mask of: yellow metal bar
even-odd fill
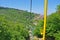
[[[46,30],[46,25],[47,13],[48,1],[49,0],[44,0],[44,24],[43,35],[43,40],[46,40],[46,34],[45,36]]]

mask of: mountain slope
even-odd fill
[[[21,22],[21,23],[26,23],[26,22],[29,22],[31,20],[29,19],[31,17],[33,20],[35,14],[32,13],[32,14],[30,14],[29,12],[26,11],[23,11],[23,10],[13,9],[13,8],[3,8],[3,7],[0,7],[0,16],[5,16],[8,21],[10,20],[10,21],[14,21],[14,22]],[[31,16],[30,16],[31,15]]]

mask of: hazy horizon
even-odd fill
[[[0,6],[4,7],[13,8],[21,10],[25,10],[30,11],[29,8],[30,10],[30,0],[7,0],[3,1],[5,0],[0,0]],[[32,5],[32,12],[36,13],[41,14],[43,15],[44,11],[44,0],[36,0],[38,1],[34,0],[31,2],[33,2]],[[60,0],[48,0],[48,14],[50,14],[56,11],[57,4],[58,6],[60,4]]]

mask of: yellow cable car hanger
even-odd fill
[[[48,0],[44,0],[44,22],[43,33],[43,40],[46,40],[46,34],[45,36],[46,32],[46,26],[47,22],[46,24],[47,20],[46,21],[47,17],[47,12],[48,4]],[[32,0],[30,0],[30,14],[32,11]]]
[[[43,35],[43,40],[46,40],[46,36],[45,33],[46,35],[46,30],[47,18],[47,12],[48,4],[48,0],[44,0],[44,24]]]

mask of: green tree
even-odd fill
[[[46,32],[46,36],[47,40],[60,40],[60,35],[59,37],[60,33],[60,16],[59,12],[54,12],[56,13],[53,13],[47,17],[47,25]],[[43,19],[39,21],[38,24],[35,29],[34,33],[35,35],[39,35],[40,34],[41,36],[41,33],[43,29],[43,22],[44,24]],[[58,5],[57,9],[60,10],[59,8],[60,8]],[[40,31],[41,31],[41,32],[40,32]]]

